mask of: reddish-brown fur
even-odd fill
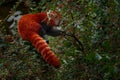
[[[47,15],[46,12],[40,12],[42,13],[32,14],[27,14],[22,16],[19,21],[18,26],[18,31],[20,35],[22,38],[23,39],[31,42],[33,46],[37,49],[37,51],[41,53],[42,56],[48,64],[53,65],[55,67],[60,67],[60,61],[57,57],[51,50],[47,43],[46,42],[39,34],[40,30],[42,26],[41,27],[41,22],[47,23],[48,21]],[[54,20],[50,20],[48,24],[48,25],[53,26],[55,26]]]

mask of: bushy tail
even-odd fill
[[[54,53],[53,53],[48,45],[45,40],[36,33],[33,33],[31,36],[31,40],[29,40],[33,43],[31,44],[36,48],[38,52],[40,52],[43,58],[48,64],[52,65],[57,68],[61,67],[60,66],[60,61]]]

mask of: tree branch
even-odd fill
[[[65,33],[66,36],[70,36],[70,37],[74,38],[74,40],[80,45],[80,49],[83,53],[84,51],[84,47],[82,43],[75,35],[71,34]]]

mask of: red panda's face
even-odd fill
[[[49,11],[51,12],[47,12],[48,21],[50,24],[54,24],[55,26],[59,25],[61,20],[61,16],[58,12],[54,11]]]

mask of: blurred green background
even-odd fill
[[[0,79],[3,80],[120,80],[120,0],[1,0],[0,3]],[[19,35],[17,29],[17,22],[22,15],[29,13],[37,13],[43,11],[48,11],[50,10],[54,10],[59,11],[62,15],[62,20],[63,24],[62,24],[58,27],[65,31],[70,35],[60,36],[55,38],[53,37],[48,37],[50,44],[49,44],[52,49],[60,59],[61,61],[61,68],[57,69],[49,65],[43,60],[41,56],[36,50],[34,47],[32,47],[30,43],[26,41],[23,41]]]

